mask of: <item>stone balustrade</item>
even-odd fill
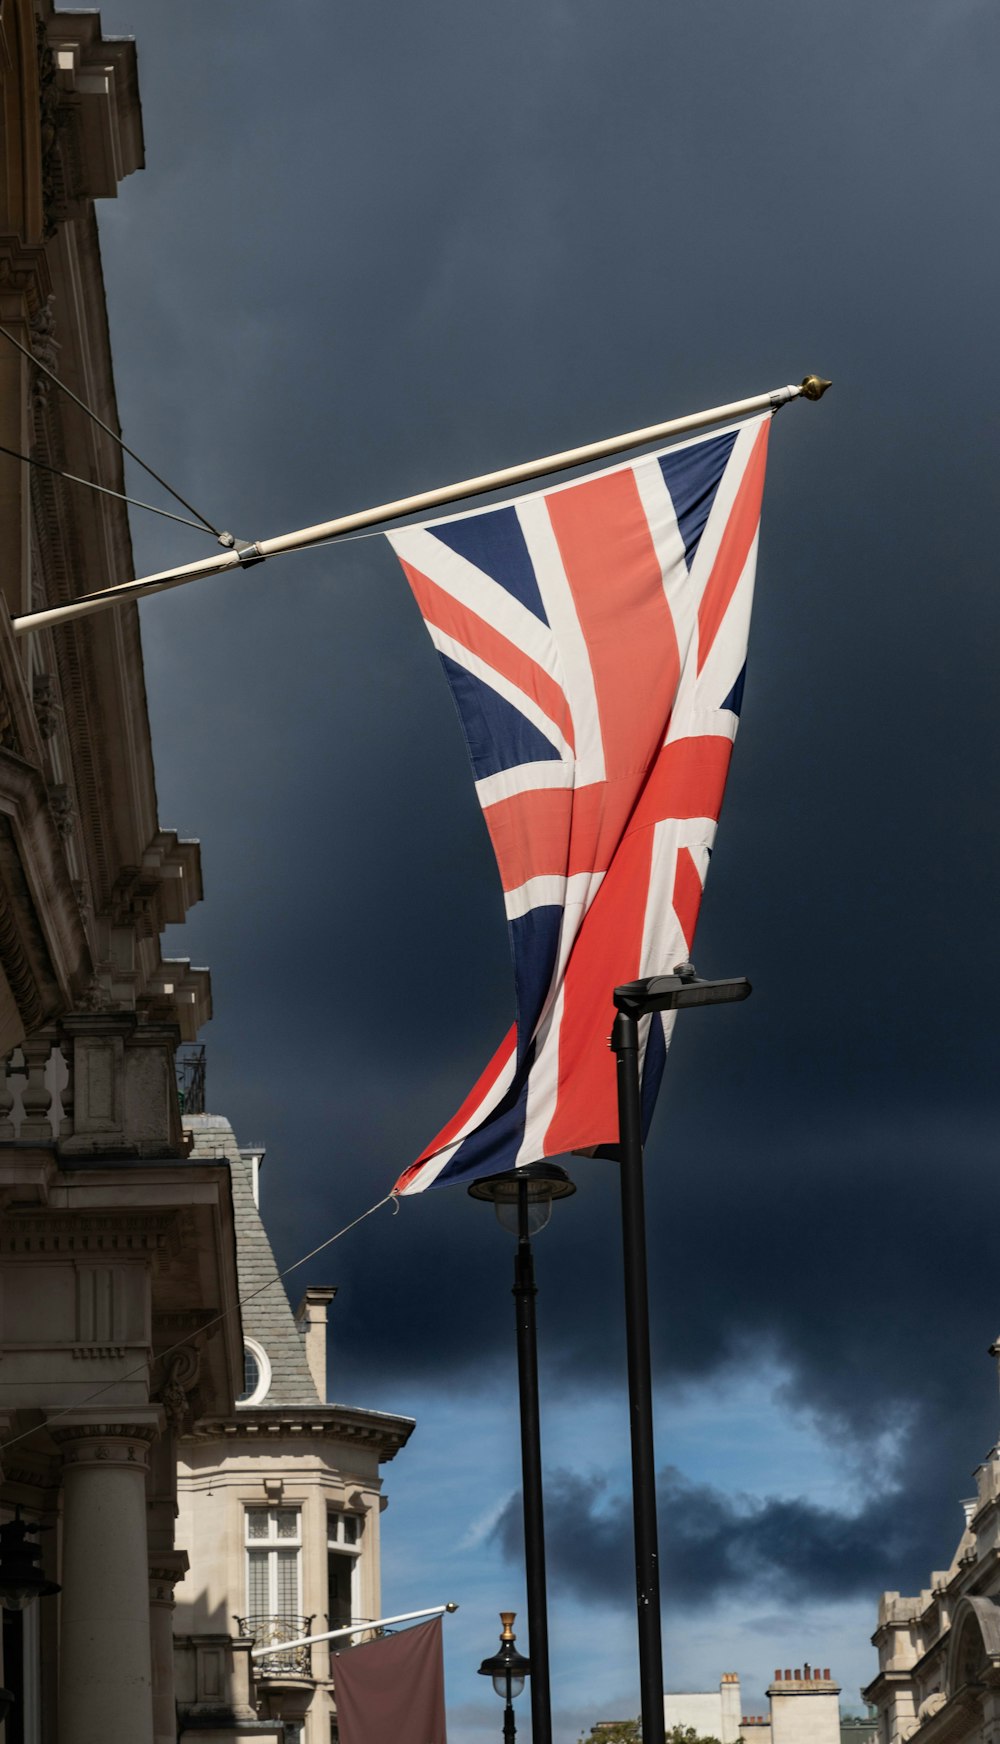
[[[118,1156],[180,1157],[186,1154],[175,1072],[178,1029],[126,1011],[68,1014],[55,1025],[36,1031],[0,1060],[0,1146],[56,1148],[62,1156],[84,1160]]]
[[[16,1143],[50,1146],[73,1134],[73,1044],[69,1038],[61,1039],[48,1033],[41,1033],[28,1039],[0,1060],[0,1145]]]

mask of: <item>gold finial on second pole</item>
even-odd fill
[[[810,374],[803,378],[801,386],[803,396],[810,400],[816,401],[820,399],[827,389],[832,385],[831,381],[814,374]]]

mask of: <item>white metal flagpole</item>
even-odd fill
[[[779,407],[799,397],[817,401],[831,383],[811,374],[798,385],[789,385],[758,395],[492,472],[257,542],[195,562],[95,591],[61,606],[28,613],[11,620],[15,636],[68,621],[121,602],[168,589],[196,579],[238,567],[248,567],[274,555],[321,544],[347,534],[465,498],[479,495],[711,425]]]
[[[259,1658],[278,1654],[302,1646],[368,1632],[393,1625],[455,1612],[459,1608],[456,1603],[450,1602],[443,1606],[366,1622],[318,1634],[252,1648],[250,1658]]]

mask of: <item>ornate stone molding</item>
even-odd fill
[[[0,1251],[13,1254],[113,1253],[123,1256],[140,1256],[178,1253],[181,1243],[180,1219],[175,1212],[85,1214],[48,1212],[9,1216],[0,1230]]]
[[[334,1407],[317,1410],[289,1405],[240,1409],[239,1418],[205,1418],[196,1422],[191,1433],[195,1440],[257,1441],[284,1438],[299,1440],[314,1439],[344,1443],[378,1451],[382,1461],[389,1461],[405,1445],[413,1429],[413,1420],[380,1413]]]
[[[36,19],[38,65],[43,216],[45,237],[49,239],[55,234],[64,207],[61,170],[59,160],[60,100],[55,60],[47,38],[45,25],[42,19]]]
[[[52,1425],[49,1432],[62,1451],[65,1466],[123,1466],[148,1470],[151,1443],[157,1438],[157,1426],[152,1422],[138,1423],[107,1423],[75,1424],[68,1426]]]
[[[186,1551],[180,1550],[158,1554],[149,1561],[150,1605],[165,1605],[172,1608],[174,1603],[174,1589],[177,1583],[183,1579],[189,1568],[189,1558]]]

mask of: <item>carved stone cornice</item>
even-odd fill
[[[300,1441],[311,1439],[349,1443],[378,1453],[380,1461],[390,1461],[406,1443],[414,1427],[414,1419],[356,1408],[332,1406],[324,1407],[264,1406],[241,1409],[237,1416],[204,1418],[194,1424],[191,1435],[197,1441],[253,1442]]]
[[[15,1255],[73,1255],[112,1254],[118,1258],[177,1255],[183,1243],[181,1214],[171,1211],[89,1213],[47,1211],[20,1213],[9,1212],[0,1230],[0,1253]]]

